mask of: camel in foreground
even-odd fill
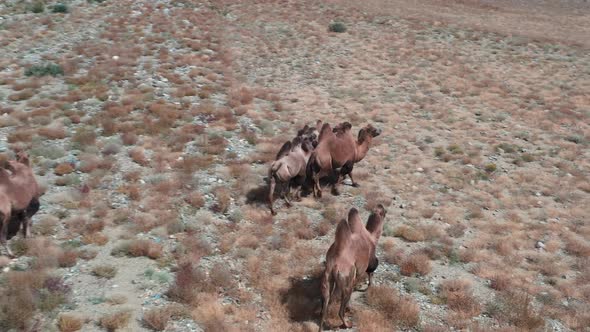
[[[351,208],[348,215],[348,220],[342,220],[337,227],[334,242],[330,247],[326,255],[326,267],[321,280],[322,309],[319,330],[321,332],[328,310],[330,299],[337,287],[341,296],[339,316],[342,321],[342,328],[349,328],[353,325],[345,321],[345,311],[358,278],[361,273],[365,272],[369,273],[369,286],[372,274],[377,267],[378,261],[375,255],[377,242],[381,236],[386,210],[380,203],[370,216],[366,228],[362,223],[357,208]]]
[[[357,139],[352,135],[350,123],[345,122],[332,129],[328,123],[323,125],[319,135],[318,144],[308,163],[308,175],[313,181],[313,192],[315,197],[321,197],[322,191],[319,183],[320,177],[331,175],[339,168],[338,180],[333,185],[333,190],[334,194],[338,195],[337,185],[340,183],[344,176],[349,175],[353,186],[358,186],[352,176],[352,172],[354,164],[362,160],[366,155],[370,147],[373,138],[381,135],[381,130],[374,127],[370,124],[359,130]]]
[[[277,182],[288,185],[287,192],[285,199],[287,205],[290,206],[290,196],[292,187],[300,186],[305,179],[306,173],[306,165],[313,151],[312,141],[307,137],[296,137],[290,145],[290,150],[285,150],[285,144],[277,156],[279,158],[271,164],[269,171],[269,179],[270,183],[269,190],[269,205],[271,213],[275,216],[276,212],[273,208],[273,198],[275,187]],[[297,193],[298,198],[300,194],[300,189]]]
[[[39,200],[40,192],[39,187],[29,163],[28,156],[22,152],[18,152],[16,161],[8,161],[5,169],[0,169],[0,211],[2,224],[0,226],[0,242],[6,249],[9,256],[14,256],[5,242],[16,234],[22,225],[22,233],[25,238],[31,236],[31,218],[39,209]]]

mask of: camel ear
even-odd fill
[[[316,125],[316,130],[319,132],[321,129],[323,124],[322,120],[317,120]]]
[[[360,143],[364,142],[364,141],[366,137],[366,132],[365,128],[363,128],[359,130],[358,137],[358,142]]]

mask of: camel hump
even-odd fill
[[[288,142],[285,142],[277,154],[275,160],[277,160],[288,154],[292,147],[291,141],[286,141]]]
[[[336,229],[335,238],[335,243],[340,244],[346,243],[351,237],[352,233],[348,223],[346,219],[342,219],[338,225]]]
[[[360,218],[359,211],[355,208],[354,207],[350,209],[348,216],[348,223],[352,233],[359,233],[361,232],[363,227],[364,227]]]
[[[322,137],[325,137],[328,133],[332,132],[332,130],[329,124],[330,123],[324,123],[321,128],[319,136],[318,141],[321,141]]]

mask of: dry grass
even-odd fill
[[[411,276],[415,274],[423,275],[427,275],[431,270],[431,265],[429,257],[427,255],[419,253],[413,253],[408,256],[401,262],[400,269],[400,273],[405,276]]]
[[[113,278],[116,274],[118,269],[114,266],[108,265],[99,265],[94,267],[93,266],[92,273],[93,275],[100,278],[104,278],[109,279]]]
[[[84,321],[80,318],[70,314],[61,314],[58,319],[57,325],[60,332],[70,332],[79,331],[82,327]]]
[[[105,315],[100,318],[99,322],[100,326],[107,330],[107,331],[112,332],[127,327],[131,318],[131,311],[127,310],[124,310],[110,314]]]
[[[419,322],[419,316],[420,310],[418,305],[415,301],[408,297],[400,296],[397,291],[391,288],[383,286],[371,286],[367,292],[367,301],[368,305],[374,308],[389,320],[390,324],[394,324],[401,327],[410,328],[417,326]]]
[[[450,280],[444,281],[441,285],[441,294],[450,309],[464,314],[470,317],[478,315],[481,309],[480,305],[472,295],[471,283],[466,280],[460,279],[456,280]]]

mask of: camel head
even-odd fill
[[[373,212],[378,215],[382,218],[384,218],[386,215],[387,211],[383,205],[382,204],[378,204],[374,209],[374,211]]]
[[[19,151],[16,155],[16,161],[27,166],[30,166],[28,154],[27,153],[23,151]]]
[[[314,148],[317,146],[319,133],[316,128],[312,127],[308,125],[305,125],[304,129],[299,130],[297,134],[298,137],[309,138]]]
[[[371,139],[380,135],[382,131],[381,130],[381,129],[376,128],[369,124],[360,130],[358,134],[358,143],[362,143],[367,140],[371,140]]]
[[[309,137],[307,137],[303,139],[301,144],[302,148],[306,155],[310,155],[313,151],[315,147],[317,144],[317,140],[315,140]],[[314,144],[315,142],[315,146]]]

